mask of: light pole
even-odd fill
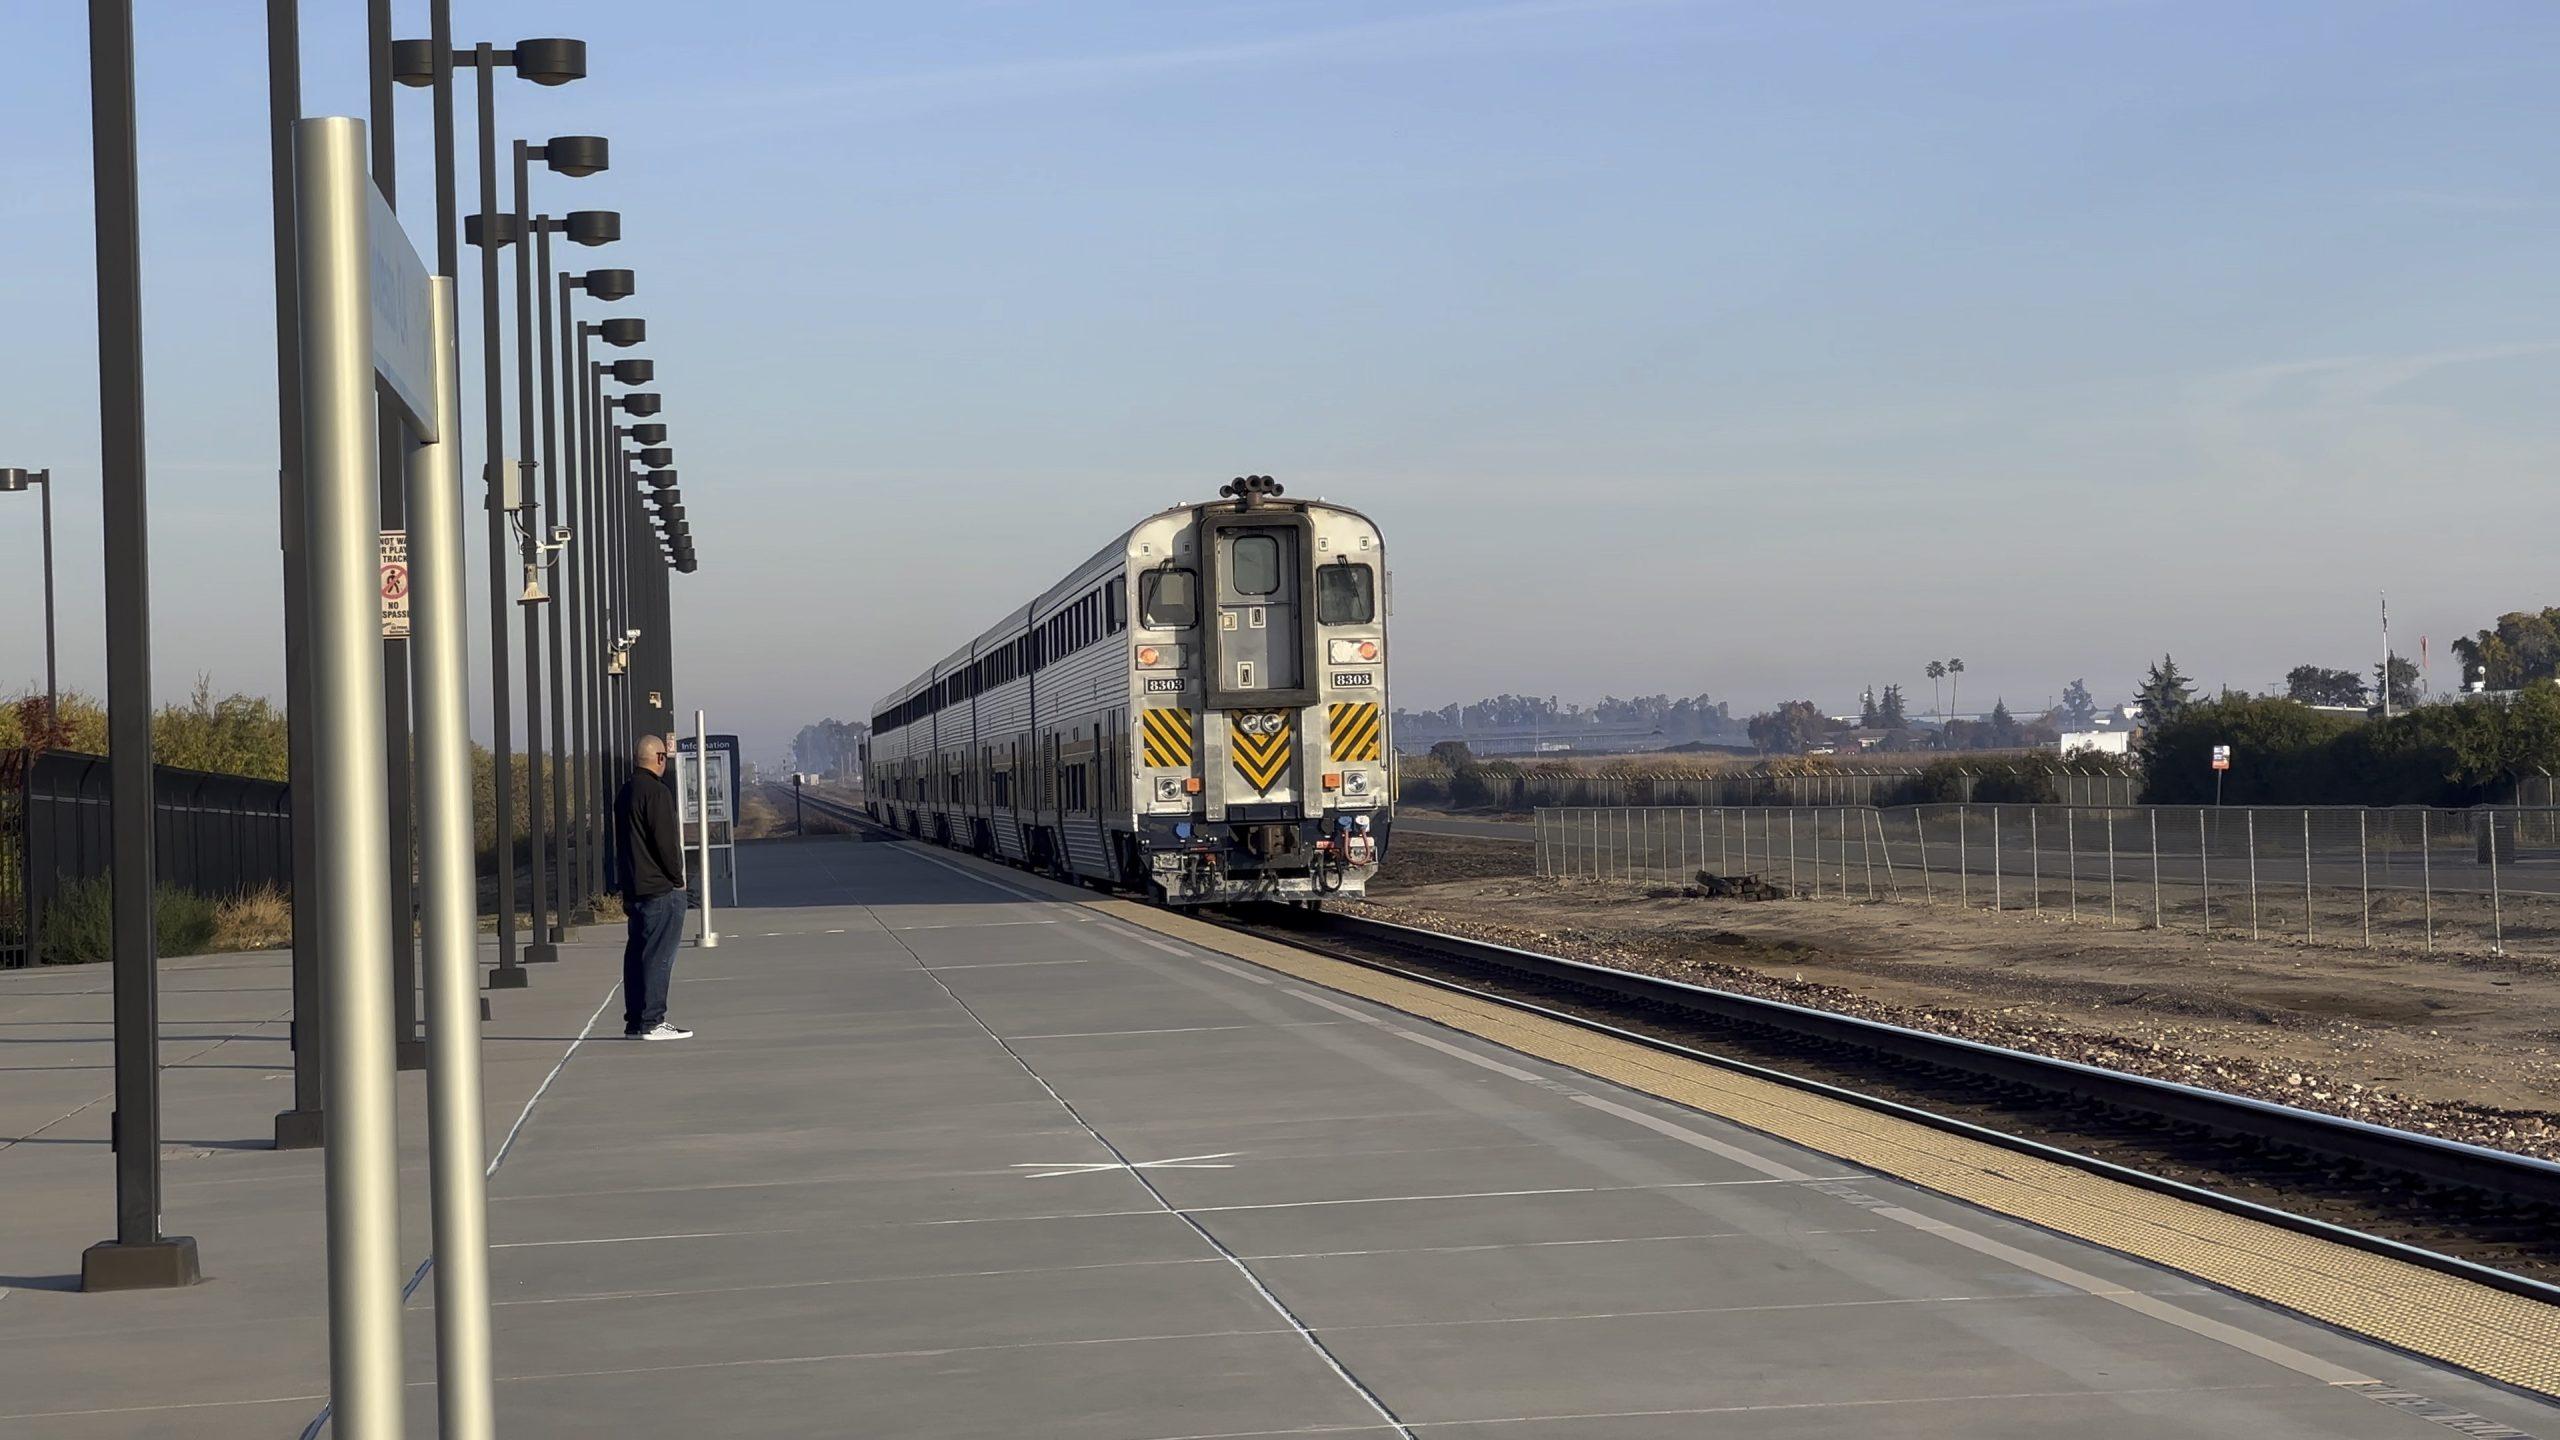
[[[194,1240],[160,1233],[160,1108],[153,837],[155,826],[138,184],[131,0],[91,0],[89,12],[96,265],[110,753],[121,761],[110,766],[113,868],[112,985],[117,1222],[115,1239],[92,1245],[81,1257],[84,1290],[179,1287],[201,1278]]]
[[[637,638],[629,601],[629,572],[632,506],[629,456],[616,441],[623,430],[610,420],[614,409],[642,419],[659,414],[663,404],[658,394],[644,391],[617,396],[603,395],[601,381],[621,376],[615,367],[629,362],[595,365],[591,381],[597,388],[600,443],[596,467],[596,518],[602,551],[600,575],[603,633],[612,647],[602,674],[611,682],[627,678],[632,644]],[[605,735],[606,789],[629,768],[629,749],[634,734],[629,686],[607,684],[600,718]]]
[[[53,544],[53,487],[50,469],[30,471],[16,468],[0,468],[0,493],[21,492],[33,486],[42,488],[41,517],[47,706],[47,732],[58,732],[60,722]]]
[[[563,324],[575,328],[564,332],[562,363],[572,364],[563,389],[575,396],[574,459],[569,469],[574,567],[571,586],[578,612],[567,631],[579,724],[579,755],[575,785],[579,810],[580,918],[591,917],[593,902],[609,882],[605,866],[604,800],[613,782],[604,767],[602,621],[604,534],[599,519],[601,394],[589,356],[591,337],[621,349],[645,340],[645,321],[633,318],[575,322],[571,291],[583,291],[593,300],[616,303],[636,292],[631,271],[603,269],[560,277]],[[574,333],[574,363],[567,352]]]
[[[554,274],[550,237],[560,233],[574,243],[594,247],[620,238],[620,215],[609,211],[576,211],[564,217],[535,216],[529,224],[536,241],[539,303],[544,510],[551,518],[550,554],[554,593],[548,616],[548,670],[551,728],[548,774],[551,807],[553,922],[548,934],[538,934],[538,943],[556,957],[556,945],[568,937],[573,905],[583,917],[586,897],[572,895],[584,831],[573,830],[570,803],[569,709],[572,702],[566,646],[575,629],[565,618],[577,605],[572,573],[566,568],[577,533],[569,518],[574,512],[575,479],[564,477],[558,407],[569,398],[556,385],[557,365],[567,352],[566,344],[554,345],[554,290],[558,291],[561,326],[568,326],[568,276]],[[564,509],[564,482],[572,505]],[[520,353],[520,369],[530,360]]]
[[[450,109],[453,66],[469,65],[476,73],[480,205],[469,239],[481,249],[483,428],[488,517],[493,739],[492,743],[498,966],[487,982],[493,989],[522,988],[528,981],[516,949],[511,712],[506,615],[509,602],[506,535],[517,498],[506,471],[497,248],[515,238],[497,203],[494,73],[503,64],[530,82],[553,87],[586,77],[587,55],[584,41],[556,38],[525,40],[506,50],[483,42],[464,52],[450,48],[448,0],[435,0],[431,16],[432,39],[395,42],[391,47],[391,77],[403,84],[434,86],[438,108],[439,258],[451,274],[453,219]],[[569,137],[593,144],[564,146],[575,163],[604,167],[604,142],[593,137]]]
[[[557,961],[546,853],[546,829],[556,838],[557,826],[547,826],[543,798],[543,685],[541,608],[548,599],[540,587],[543,551],[536,514],[548,514],[556,526],[559,519],[555,466],[547,461],[541,467],[551,502],[537,512],[531,485],[526,486],[516,518],[525,583],[518,599],[523,609],[528,767],[526,805],[529,848],[529,931],[523,959],[532,964]],[[538,157],[555,172],[580,178],[608,168],[607,142],[600,137],[557,137],[538,147],[519,140],[513,145],[514,211],[484,225],[511,232],[499,241],[515,245],[517,292],[517,366],[520,443],[530,454],[535,432],[534,290],[532,247],[523,242],[534,224],[529,201],[529,162]],[[605,244],[620,237],[620,217],[612,212],[579,212],[571,238],[590,244]],[[541,234],[547,268],[548,230]],[[536,468],[528,461],[519,466],[520,473]]]

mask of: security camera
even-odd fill
[[[573,532],[569,527],[563,525],[553,527],[551,534],[551,543],[556,546],[565,545],[571,541]]]

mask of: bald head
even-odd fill
[[[645,734],[638,737],[635,749],[636,762],[639,767],[652,773],[663,773],[669,751],[666,739],[654,734]]]

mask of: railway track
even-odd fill
[[[1719,1066],[1734,1068],[2284,1227],[2381,1253],[2550,1303],[2560,1303],[2560,1164],[2142,1076],[1351,915],[1264,907],[1226,915],[1219,923],[1367,967],[1547,1015]]]
[[[2286,1228],[2383,1254],[2541,1301],[2560,1305],[2560,1164],[2193,1086],[1348,914],[1256,905],[1200,918],[1341,960],[1549,1016],[1717,1066],[1732,1068]],[[880,838],[896,838],[847,802],[804,796],[813,810]]]

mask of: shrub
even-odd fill
[[[41,960],[47,965],[101,963],[113,958],[113,888],[110,878],[101,876],[75,881],[64,887],[44,910]],[[164,958],[200,954],[211,945],[217,930],[217,906],[210,897],[164,885],[158,890],[155,902],[155,925],[158,954]]]
[[[293,913],[290,901],[274,886],[265,886],[247,894],[220,902],[216,907],[214,948],[226,951],[264,949],[289,944],[292,938]]]

